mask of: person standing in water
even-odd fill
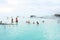
[[[29,24],[30,24],[30,20],[29,20],[27,21],[25,22]]]
[[[18,17],[16,17],[16,23],[18,23]]]
[[[13,17],[11,20],[11,23],[13,23]]]
[[[44,23],[44,19],[42,22]]]

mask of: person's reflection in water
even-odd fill
[[[4,26],[5,31],[6,29],[6,25],[1,25]]]

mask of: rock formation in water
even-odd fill
[[[56,17],[60,17],[60,14],[55,14]]]

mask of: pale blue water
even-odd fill
[[[43,23],[41,22],[42,20],[39,19],[35,19],[33,20],[33,19],[31,19],[31,24],[27,24],[27,23],[25,23],[26,20],[24,21],[24,20],[20,20],[19,24],[18,25],[0,25],[0,40],[60,40],[60,23],[57,23],[57,21],[56,20],[51,20],[49,19],[48,21],[47,20],[45,20],[45,23]],[[33,21],[36,21],[39,20],[39,22],[41,24],[37,25],[36,23],[35,24],[32,24]],[[50,21],[49,20],[50,20]]]

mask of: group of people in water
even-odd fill
[[[29,24],[30,24],[30,23],[29,19],[28,21],[25,22]],[[36,24],[39,24],[38,20],[37,22],[36,20]],[[42,22],[44,23],[44,19]],[[32,23],[35,24],[35,22]]]
[[[14,20],[12,16],[10,21],[12,22],[10,23],[14,23]],[[15,18],[15,23],[18,23],[18,17]],[[34,22],[32,23],[34,24],[37,23],[35,24],[40,24],[39,21]],[[27,20],[26,23],[30,24],[31,23],[30,20]],[[2,21],[0,21],[0,24],[2,24]],[[42,22],[44,23],[44,19]],[[7,18],[8,20],[8,17]]]
[[[11,19],[11,23],[14,23],[14,19],[12,17]],[[18,23],[18,17],[16,17],[15,22]],[[0,24],[2,24],[2,21],[0,21]],[[7,18],[8,20],[8,17]]]
[[[36,21],[37,24],[40,24],[38,23],[40,22]],[[35,24],[35,22],[32,23]]]
[[[18,23],[18,18],[16,16],[15,22]],[[11,18],[11,23],[15,23],[14,22],[13,20],[15,19]]]
[[[26,23],[30,24],[30,21],[26,21]],[[40,22],[36,21],[37,24],[40,24],[38,23]],[[35,24],[35,22],[32,23]]]

